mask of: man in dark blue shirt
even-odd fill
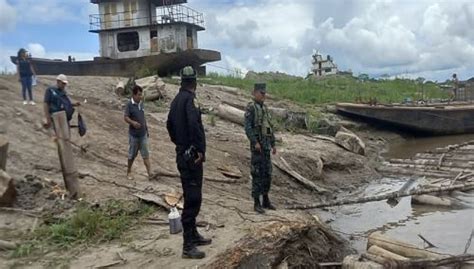
[[[200,259],[205,258],[205,253],[195,247],[199,246],[211,244],[212,240],[204,238],[198,233],[196,226],[196,218],[199,213],[202,201],[203,163],[205,161],[206,143],[204,130],[201,118],[201,112],[195,98],[195,92],[197,87],[196,76],[196,71],[190,66],[186,66],[181,72],[181,87],[178,93],[172,102],[167,122],[167,129],[172,142],[176,145],[176,157],[177,167],[180,173],[184,199],[184,207],[182,215],[183,235],[183,258]]]
[[[139,151],[140,151],[142,157],[147,171],[148,176],[150,179],[150,166],[148,146],[148,130],[145,117],[144,106],[142,101],[143,95],[143,89],[137,85],[132,88],[132,97],[125,107],[124,119],[129,125],[129,148],[128,161],[127,178],[132,181],[131,169],[134,161]]]
[[[68,81],[66,75],[61,74],[56,77],[57,83],[57,87],[50,87],[45,91],[44,102],[44,112],[45,116],[44,127],[48,129],[52,126],[52,114],[61,111],[66,111],[67,120],[70,121],[74,112],[74,107],[80,105],[80,102],[72,103],[67,94],[66,89],[67,84],[68,86]]]

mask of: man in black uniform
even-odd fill
[[[177,167],[180,173],[184,199],[184,208],[182,214],[183,236],[183,258],[200,259],[205,258],[205,253],[197,249],[196,246],[211,244],[212,240],[203,238],[198,232],[196,226],[196,218],[200,210],[202,199],[203,163],[205,159],[206,143],[204,129],[202,123],[200,109],[195,99],[195,93],[197,85],[196,78],[196,72],[191,66],[187,66],[181,70],[181,87],[178,93],[172,102],[167,122],[167,129],[172,142],[176,145],[176,156]]]

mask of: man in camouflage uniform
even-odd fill
[[[271,203],[268,196],[271,184],[271,179],[272,167],[270,151],[276,155],[275,138],[271,121],[270,115],[267,108],[264,104],[266,91],[266,83],[256,83],[253,92],[254,97],[254,101],[249,103],[246,109],[245,118],[245,132],[250,142],[251,152],[252,197],[254,198],[254,210],[261,214],[265,213],[264,208],[272,210],[276,209]],[[263,196],[262,202],[259,198]]]

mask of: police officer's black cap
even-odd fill
[[[197,76],[196,70],[192,67],[190,66],[185,66],[180,72],[181,80],[186,81],[191,81],[196,80]]]
[[[254,91],[260,91],[262,93],[266,93],[266,83],[255,83],[254,86]]]

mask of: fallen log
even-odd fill
[[[440,170],[442,166],[443,167],[455,168],[459,168],[468,170],[472,170],[473,166],[468,162],[467,161],[461,162],[450,162],[444,161],[444,163],[440,167],[437,160],[417,159],[419,160],[403,159],[391,159],[390,162],[392,164],[403,164],[420,165],[432,167],[436,168],[434,169],[436,170]]]
[[[285,127],[290,127],[304,129],[308,129],[308,115],[304,112],[297,112],[286,110],[288,109],[273,107],[268,107],[268,110],[272,117],[284,123]],[[221,118],[240,125],[244,125],[245,108],[240,105],[224,101],[223,103],[218,106],[217,111],[217,115]]]
[[[164,98],[163,93],[166,85],[164,84],[160,85],[162,86],[156,86],[158,85],[149,88],[147,91],[147,93],[144,98],[145,101],[154,101]]]
[[[295,205],[285,207],[288,209],[307,209],[327,207],[354,204],[364,203],[368,202],[385,200],[390,199],[395,199],[401,197],[433,193],[437,193],[448,192],[456,190],[460,190],[465,191],[474,189],[474,182],[468,182],[470,183],[460,184],[448,187],[444,187],[424,189],[415,189],[403,194],[398,193],[398,191],[376,196],[368,197],[364,197],[353,199],[346,199],[342,200],[323,203],[317,203],[305,205]]]
[[[180,174],[162,170],[155,170],[150,177],[152,179],[156,179],[161,176],[168,177],[180,178]],[[238,180],[234,178],[223,178],[225,177],[219,178],[207,176],[204,176],[204,179],[209,181],[221,183],[230,183],[228,184],[236,183],[239,181]]]
[[[376,168],[377,172],[381,173],[385,175],[393,175],[398,176],[402,175],[419,176],[424,176],[428,178],[442,178],[442,179],[455,177],[456,173],[452,172],[436,171],[428,171],[413,169],[409,169],[400,167],[386,166],[383,166]]]
[[[217,109],[217,115],[222,118],[229,121],[243,126],[244,124],[244,119],[245,113],[244,111],[228,105],[222,104],[220,104]]]
[[[443,197],[439,197],[431,195],[423,194],[425,195],[413,195],[411,201],[412,204],[424,205],[428,205],[439,206],[447,207],[460,206],[457,204],[452,200],[448,198]]]
[[[328,192],[328,190],[322,187],[317,185],[313,182],[307,179],[292,169],[291,167],[283,157],[279,157],[280,161],[276,160],[276,158],[272,159],[272,163],[281,170],[289,175],[295,179],[304,186],[309,189],[313,191],[316,191],[320,193]]]
[[[17,246],[17,244],[12,242],[1,240],[0,241],[0,250],[11,250],[16,248]]]
[[[375,245],[389,251],[404,257],[409,258],[424,258],[437,259],[446,258],[449,256],[438,253],[422,249],[410,244],[400,241],[396,240],[384,235],[380,232],[375,232],[369,235],[368,240],[367,246],[369,248]]]
[[[6,171],[6,165],[8,153],[8,148],[9,144],[8,140],[5,135],[0,135],[0,169]]]
[[[362,261],[358,255],[349,255],[344,258],[342,268],[345,269],[385,269],[384,265],[378,263],[371,260],[367,261]]]
[[[409,268],[438,268],[439,266],[443,266],[461,264],[470,261],[474,261],[474,254],[464,254],[462,255],[432,259],[418,259],[403,261],[397,261],[398,268],[408,269]]]
[[[405,257],[392,252],[380,247],[376,245],[373,245],[368,248],[367,253],[374,255],[376,255],[386,259],[399,260],[407,260],[409,259]]]

